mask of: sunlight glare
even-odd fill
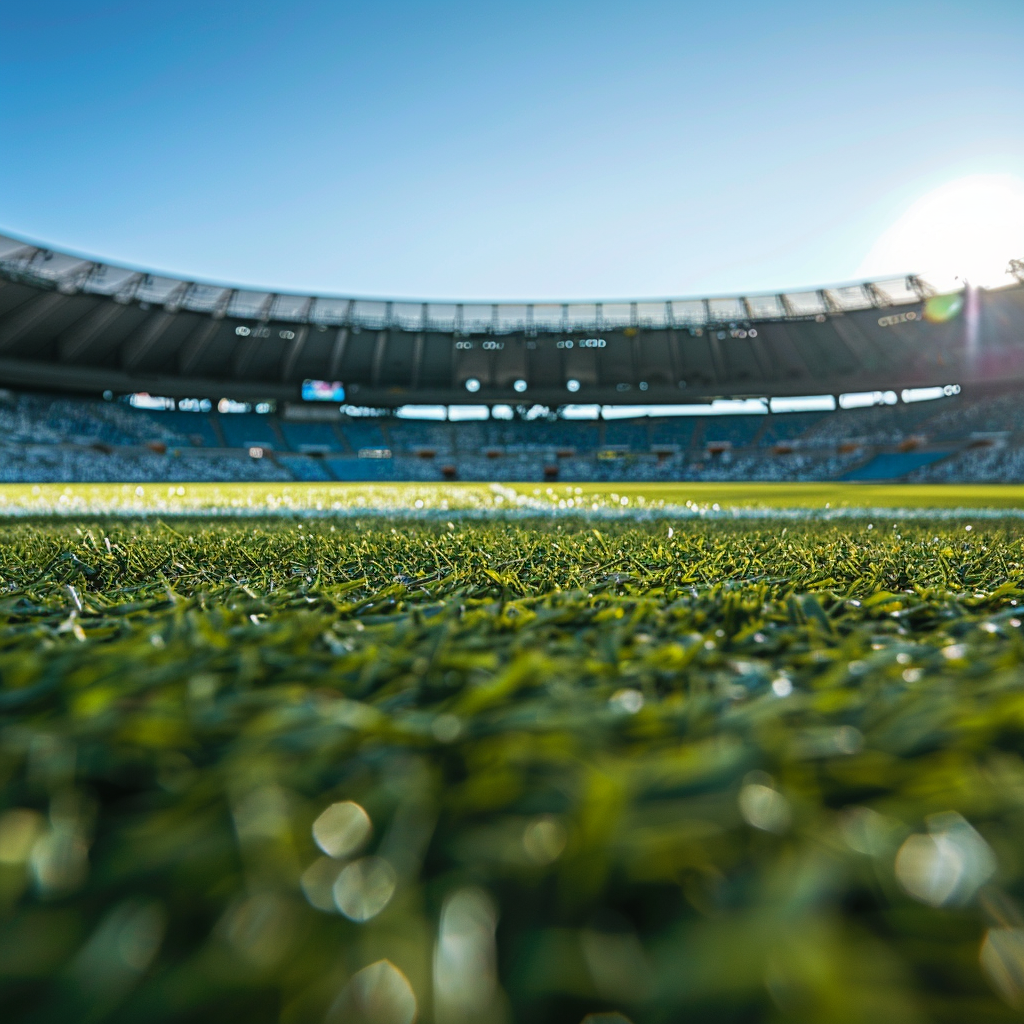
[[[1010,259],[1024,257],[1024,180],[1009,174],[978,174],[958,179],[933,190],[916,201],[878,239],[858,269],[865,278],[917,272],[942,287],[957,287],[965,281],[977,286],[992,287],[1010,283],[1013,279],[1005,272]]]

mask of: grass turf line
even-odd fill
[[[636,1021],[995,1021],[1019,1019],[1024,850],[1024,532],[1018,524],[846,524],[657,523],[413,523],[81,522],[0,525],[0,787],[0,996],[10,1020],[323,1021],[355,971],[387,957],[407,980],[423,1019],[576,1023],[588,1012],[619,1009]],[[330,890],[346,862],[323,857],[311,825],[333,801],[358,801],[374,824],[364,854],[386,859],[396,888],[385,906],[361,924],[336,912],[349,896],[374,899],[358,870]],[[460,905],[472,944],[467,962],[434,954],[439,930]],[[489,915],[497,915],[497,989],[489,985]]]
[[[368,514],[514,513],[563,512],[634,515],[641,513],[672,515],[765,511],[871,514],[887,509],[909,512],[1005,513],[1017,516],[1024,508],[1024,485],[985,484],[907,485],[856,483],[763,483],[701,482],[593,484],[595,483],[355,483],[349,484],[137,483],[0,484],[0,518],[25,516],[140,515],[182,516],[208,514],[225,516]]]

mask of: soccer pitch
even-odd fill
[[[129,515],[237,515],[424,514],[450,512],[460,514],[567,512],[612,515],[694,516],[719,513],[749,517],[776,513],[861,516],[875,509],[893,509],[916,515],[931,509],[947,516],[954,512],[1011,515],[1024,514],[1024,485],[893,485],[889,484],[688,482],[684,483],[550,483],[354,483],[350,484],[144,483],[0,484],[0,516],[108,514]]]
[[[713,518],[592,520],[584,517],[140,519],[82,516],[0,522],[0,998],[13,1020],[279,1021],[579,1024],[586,1014],[617,1011],[634,1021],[954,1022],[1015,1020],[1024,995],[1024,682],[1024,525],[1014,520],[857,520],[765,522]],[[763,488],[702,488],[704,501],[754,500]],[[285,488],[207,488],[189,495],[283,496]],[[647,501],[699,492],[646,487],[613,493]],[[481,487],[406,490],[436,496],[495,494]],[[811,508],[810,488],[784,488],[775,495]],[[865,489],[816,489],[817,507]],[[318,489],[321,499],[374,494],[374,488]],[[89,490],[40,487],[38,498]]]

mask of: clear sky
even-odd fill
[[[937,246],[1015,246],[1024,257],[1024,4],[1019,0],[831,3],[827,0],[513,3],[299,2],[55,2],[7,6],[0,22],[0,230],[118,261],[202,278],[318,292],[432,298],[610,298],[742,292],[835,282],[875,273],[920,270]]]

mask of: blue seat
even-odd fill
[[[275,434],[269,416],[253,413],[241,413],[239,414],[220,414],[218,420],[228,446],[238,448],[247,448],[255,446],[273,449],[280,447],[280,443]]]
[[[316,451],[341,451],[341,446],[339,440],[329,423],[323,422],[304,422],[282,421],[279,426],[290,449],[297,452]]]
[[[145,413],[157,423],[173,431],[193,446],[219,448],[222,444],[209,420],[209,414],[198,412],[167,411]]]
[[[350,457],[329,457],[325,459],[333,475],[340,481],[381,481],[393,479],[393,469],[391,465],[392,459],[381,459]]]
[[[322,464],[322,460],[299,455],[282,455],[278,457],[278,462],[288,470],[297,480],[305,482],[322,482],[331,480],[330,476]]]
[[[950,452],[942,451],[940,452],[906,452],[882,454],[876,455],[867,463],[848,472],[841,479],[852,481],[885,480],[898,479],[916,470],[949,456]]]

